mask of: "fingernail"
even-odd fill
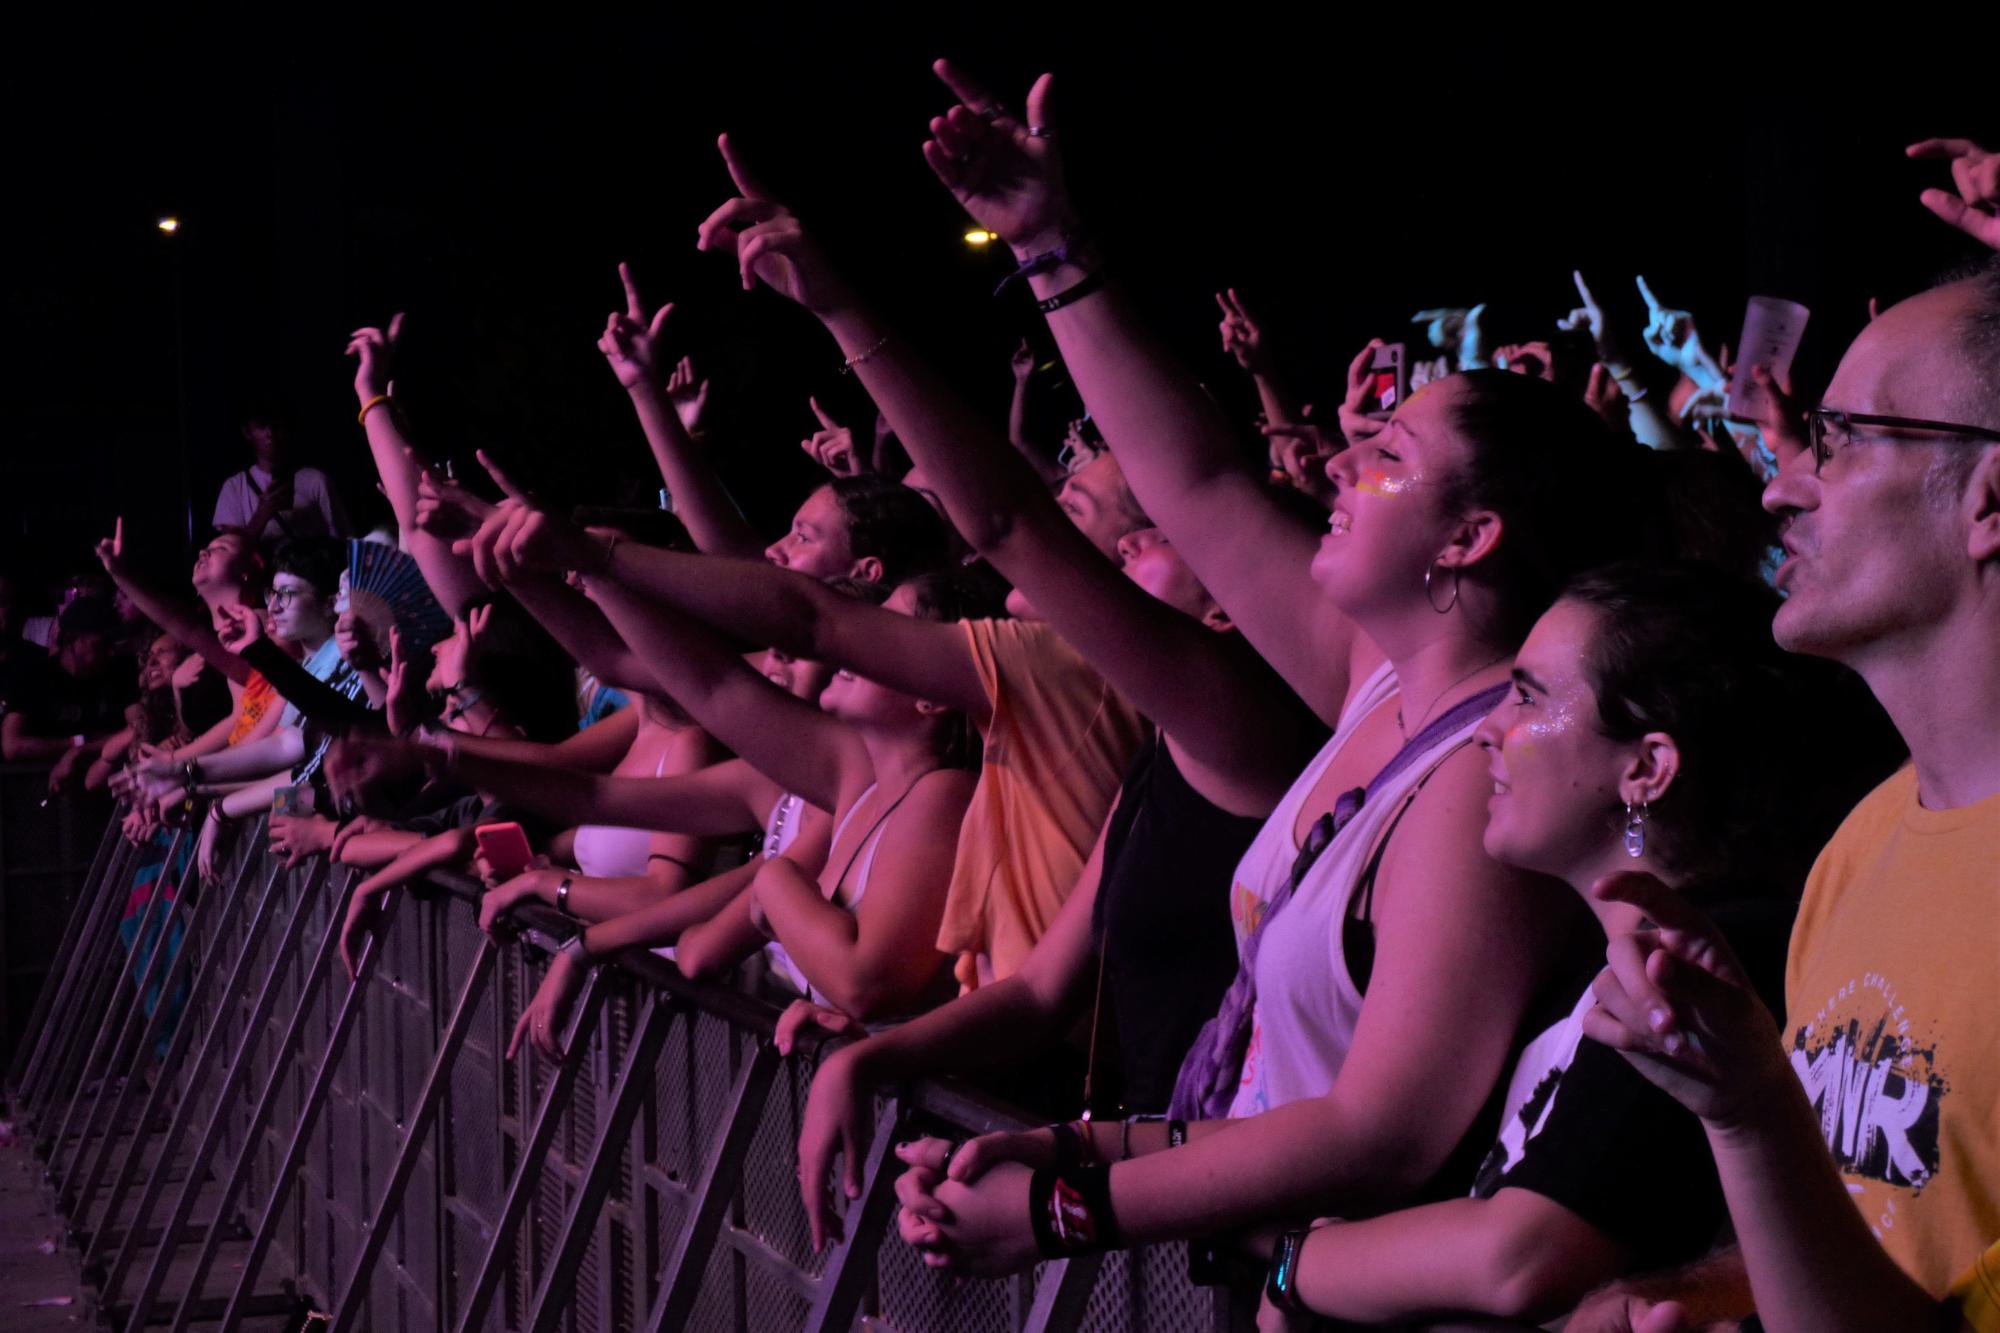
[[[1649,1024],[1655,1032],[1660,1031],[1668,1024],[1669,1016],[1663,1008],[1654,1008],[1649,1011]]]
[[[1670,1033],[1665,1037],[1663,1045],[1668,1054],[1678,1054],[1685,1043],[1681,1033]]]

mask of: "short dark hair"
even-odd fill
[[[345,543],[329,539],[311,538],[293,538],[280,543],[273,556],[272,574],[287,573],[307,581],[320,596],[329,598],[337,595],[339,576],[349,563],[349,554]]]
[[[1815,856],[1859,799],[1894,770],[1906,753],[1892,724],[1858,676],[1833,662],[1790,654],[1777,647],[1770,625],[1780,599],[1765,584],[1699,564],[1630,561],[1585,574],[1570,581],[1561,596],[1596,613],[1584,667],[1597,699],[1598,728],[1615,741],[1636,741],[1651,731],[1671,735],[1682,757],[1681,771],[1660,802],[1648,809],[1647,827],[1664,863],[1699,886],[1796,895]]]
[[[1491,555],[1463,573],[1488,585],[1496,596],[1492,622],[1480,628],[1494,645],[1515,647],[1569,579],[1580,572],[1647,550],[1657,526],[1654,504],[1635,484],[1641,447],[1619,435],[1580,399],[1539,378],[1500,370],[1473,370],[1452,376],[1458,388],[1451,415],[1468,448],[1468,462],[1446,481],[1444,498],[1448,508],[1489,510],[1501,517],[1504,534]]]
[[[850,551],[856,560],[873,557],[882,562],[884,583],[896,583],[947,565],[951,546],[950,530],[929,503],[912,488],[876,475],[834,478],[828,485],[847,523]]]

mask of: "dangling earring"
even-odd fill
[[[1427,601],[1433,610],[1439,614],[1446,614],[1455,608],[1459,597],[1459,573],[1456,567],[1451,569],[1452,578],[1450,600],[1442,607],[1438,606],[1432,593],[1433,574],[1438,562],[1434,560],[1426,569],[1424,577],[1424,587]]]
[[[1625,804],[1626,818],[1623,834],[1624,849],[1629,857],[1636,859],[1643,855],[1645,848],[1645,823],[1646,803],[1642,800],[1636,808],[1630,801]]]

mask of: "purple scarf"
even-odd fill
[[[1203,1026],[1179,1070],[1168,1114],[1186,1120],[1226,1118],[1238,1090],[1251,1031],[1256,994],[1255,965],[1261,938],[1318,858],[1370,799],[1445,736],[1492,711],[1509,687],[1502,683],[1460,702],[1409,740],[1366,786],[1342,792],[1331,812],[1322,815],[1312,826],[1287,879],[1241,946],[1239,970],[1221,1002],[1218,1014]]]

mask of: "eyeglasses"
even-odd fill
[[[1853,438],[1857,427],[1869,427],[1952,436],[1983,442],[2000,442],[2000,431],[1956,423],[1891,416],[1848,413],[1822,407],[1808,410],[1805,415],[1808,436],[1814,458],[1816,476],[1822,471],[1828,460],[1846,446]]]
[[[267,590],[264,596],[265,606],[274,612],[282,606],[288,605],[301,595],[299,589],[278,587],[274,586]]]

